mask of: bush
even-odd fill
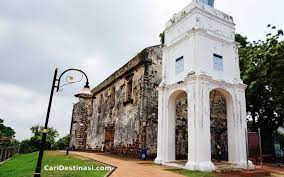
[[[39,149],[29,140],[31,139],[26,139],[28,140],[23,140],[21,143],[19,152],[22,153],[28,153],[37,151]]]
[[[44,128],[39,126],[33,126],[30,130],[32,131],[33,135],[30,139],[24,140],[21,142],[20,149],[20,153],[29,153],[37,151],[39,151],[42,137],[42,132]],[[52,128],[48,128],[48,131],[45,145],[45,149],[47,150],[51,150],[55,143],[55,138],[58,137],[58,131]]]
[[[69,135],[67,135],[61,138],[57,141],[56,142],[53,147],[52,149],[57,150],[64,150],[68,148],[69,140]]]

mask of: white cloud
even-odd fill
[[[93,87],[100,83],[101,82],[110,75],[117,69],[113,67],[113,65],[110,60],[108,60],[102,55],[97,54],[97,56],[84,58],[80,60],[81,66],[80,68],[85,71],[89,78],[91,87]]]
[[[16,137],[21,140],[30,136],[30,132],[29,128],[36,124],[44,125],[49,97],[49,95],[42,95],[32,90],[27,89],[16,85],[8,84],[0,84],[0,111],[0,117],[5,120],[5,124],[12,127],[16,130]],[[50,126],[56,128],[63,136],[68,132],[71,119],[72,104],[76,101],[74,98],[61,96],[58,92],[58,94],[55,93],[50,116]]]
[[[0,84],[0,102],[1,118],[4,119],[7,124],[13,127],[16,131],[16,136],[21,139],[30,135],[29,130],[31,125],[40,123],[41,118],[44,116],[44,102],[47,97],[41,95],[31,90],[26,89],[16,85],[6,84]]]

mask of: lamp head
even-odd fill
[[[82,90],[77,94],[76,93],[75,97],[82,98],[92,98],[93,96],[93,94],[92,94],[88,83],[86,83],[86,84]]]

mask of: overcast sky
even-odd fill
[[[20,140],[30,137],[29,128],[33,125],[44,123],[46,111],[54,69],[58,67],[61,71],[70,67],[75,67],[83,69],[89,75],[91,87],[95,86],[113,72],[123,65],[145,47],[159,44],[159,34],[164,28],[165,24],[171,16],[191,2],[190,0],[79,0],[0,0],[0,117],[5,120],[6,124],[16,129],[16,138]],[[282,28],[284,24],[283,15],[284,0],[216,0],[216,8],[233,16],[236,24],[236,31],[247,36],[251,40],[262,39],[266,32],[266,25],[270,23]],[[59,130],[61,136],[67,134],[70,126],[72,107],[76,100],[73,96],[84,84],[80,84],[65,87],[63,91],[55,94],[50,119],[50,125]]]

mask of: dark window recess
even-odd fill
[[[115,98],[116,94],[115,87],[114,85],[111,89],[110,98],[111,99],[110,102],[110,106],[112,109],[115,105]]]
[[[177,60],[176,58],[175,66],[175,70],[176,74],[178,74],[184,71],[184,59],[182,55],[181,58],[180,56]]]
[[[213,54],[213,65],[214,69],[219,71],[223,71],[223,57],[219,55],[215,54]]]
[[[223,58],[222,56],[217,54],[213,54],[214,57]]]
[[[103,94],[100,94],[99,99],[98,112],[99,113],[101,113],[102,109],[103,99]]]
[[[125,100],[123,104],[126,105],[130,103],[132,104],[133,102],[132,93],[133,95],[132,91],[133,93],[133,76],[129,76],[131,77],[127,77],[126,80],[126,85],[125,83],[126,87]]]

